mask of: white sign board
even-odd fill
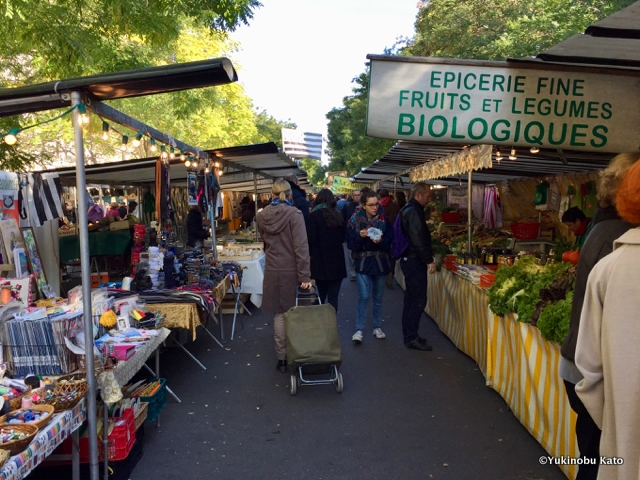
[[[461,61],[459,65],[439,62],[413,62],[400,57],[396,61],[372,59],[368,114],[366,132],[368,136],[417,141],[435,141],[466,144],[486,143],[499,145],[613,152],[633,151],[640,149],[640,77],[621,75],[506,67],[504,62],[494,66],[486,62]]]

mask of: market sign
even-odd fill
[[[333,178],[333,182],[330,188],[333,194],[352,194],[353,190],[357,190],[363,188],[365,184],[351,182],[348,177],[334,176]]]
[[[375,137],[419,141],[431,141],[466,144],[483,143],[499,145],[611,152],[633,151],[640,149],[640,77],[621,74],[577,71],[509,67],[506,62],[494,62],[375,56],[371,55],[370,88],[366,134]]]

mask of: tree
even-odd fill
[[[635,2],[634,0],[534,0],[525,2],[517,0],[430,0],[420,9],[416,23],[416,34],[411,45],[402,51],[404,55],[458,58],[503,60],[509,57],[522,57],[533,56],[575,34],[583,32],[589,25]]]
[[[351,176],[384,155],[395,142],[390,140],[369,137],[365,136],[365,127],[369,80],[368,71],[353,79],[353,95],[344,98],[342,107],[332,109],[327,115],[328,121],[328,147],[331,158],[328,170],[346,170]]]
[[[290,120],[284,121],[280,121],[269,115],[263,108],[263,110],[255,112],[255,119],[258,132],[255,141],[257,143],[274,142],[283,151],[282,136],[281,132],[282,128],[290,128],[294,129],[298,126]]]
[[[301,167],[306,171],[308,175],[308,179],[310,184],[318,186],[322,186],[325,182],[325,176],[326,168],[322,166],[320,162],[314,159],[309,158],[301,159]]]

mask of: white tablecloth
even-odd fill
[[[242,293],[250,294],[250,300],[256,307],[260,308],[262,304],[263,287],[264,271],[266,258],[265,254],[263,254],[255,260],[239,261],[238,263],[246,267],[243,271],[243,276],[241,292]]]

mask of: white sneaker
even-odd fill
[[[357,331],[356,331],[352,337],[352,341],[355,343],[361,343],[363,339],[363,332],[359,330]]]
[[[376,328],[375,330],[374,328],[373,335],[378,339],[384,339],[386,338],[386,334],[380,329],[382,328]]]

